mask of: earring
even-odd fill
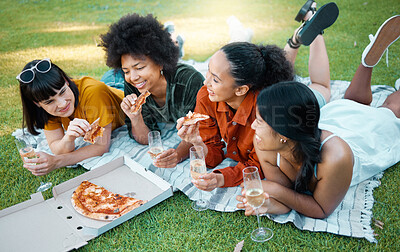
[[[160,73],[163,77],[163,70],[161,68]]]
[[[287,140],[286,139],[282,139],[281,137],[280,142],[282,144],[283,144],[287,142]]]

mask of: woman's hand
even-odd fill
[[[166,150],[159,154],[156,158],[153,163],[156,167],[163,168],[174,168],[180,161],[178,157],[178,154],[176,150],[171,148],[171,149]]]
[[[89,131],[91,128],[91,126],[89,122],[84,119],[75,118],[71,121],[70,121],[69,125],[65,134],[65,138],[66,138],[71,141],[74,141],[77,137],[84,136],[88,130]]]
[[[272,214],[284,214],[290,211],[291,209],[279,201],[274,196],[285,188],[287,188],[277,183],[271,181],[263,180],[261,182],[264,190],[265,198],[264,204],[258,209],[259,214],[263,214],[267,213]],[[240,203],[237,204],[237,207],[241,209],[245,209],[245,215],[247,216],[251,215],[255,215],[255,209],[249,205],[245,197],[245,193],[246,193],[244,189],[242,189],[242,195],[238,195],[236,198]],[[241,186],[243,187],[243,183]]]
[[[131,109],[132,107],[135,103],[137,99],[137,95],[135,94],[130,94],[123,98],[123,99],[120,106],[123,111],[131,120],[135,120],[139,115],[141,115],[141,108],[136,112],[135,113],[131,113]]]
[[[196,124],[192,125],[183,125],[184,119],[183,117],[177,120],[177,125],[176,127],[178,131],[178,135],[182,140],[193,144],[194,145],[198,145],[203,142],[202,141],[199,130],[199,123],[197,122]]]
[[[237,208],[241,209],[245,209],[245,215],[248,216],[252,215],[256,215],[255,210],[252,206],[249,205],[246,198],[245,199],[245,194],[246,192],[244,188],[242,190],[242,195],[238,195],[236,196],[236,200],[240,202],[237,204]],[[264,194],[265,200],[263,205],[259,208],[258,209],[259,214],[262,214],[267,213],[269,208],[270,208],[271,203],[269,199],[269,195],[268,194],[264,192]]]
[[[191,181],[198,189],[206,191],[211,191],[218,187],[220,187],[224,185],[224,178],[222,174],[220,173],[215,173],[211,172],[201,176],[196,180],[194,179]]]
[[[33,175],[37,176],[41,176],[45,175],[58,168],[59,168],[58,161],[58,160],[55,156],[42,152],[36,152],[37,158],[30,159],[26,159],[25,158],[23,167],[24,167],[30,171]]]

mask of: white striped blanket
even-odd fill
[[[342,202],[333,213],[328,218],[320,220],[306,217],[294,211],[284,215],[270,216],[267,217],[279,223],[293,222],[296,227],[303,230],[319,231],[360,238],[365,238],[371,242],[376,242],[370,225],[372,214],[371,210],[374,202],[373,193],[373,189],[379,185],[378,179],[383,175],[381,173],[373,178],[362,183],[351,187]],[[173,186],[174,190],[179,190],[186,194],[191,200],[195,200],[199,198],[199,190],[191,183],[189,162],[186,160],[171,169],[166,169],[158,168],[152,165],[152,161],[148,153],[148,146],[139,144],[135,141],[129,138],[126,125],[112,132],[112,140],[109,152],[101,156],[87,159],[78,164],[89,170],[94,169],[115,159],[126,154],[139,163],[167,181]],[[207,198],[210,202],[210,209],[218,211],[227,212],[237,211],[236,206],[237,202],[235,198],[241,191],[240,187],[233,187],[229,188],[218,188],[210,192],[202,192],[202,197]],[[176,148],[180,141],[176,133],[175,125],[165,125],[162,131],[162,135],[164,148]],[[387,96],[394,91],[393,87],[381,85],[372,86],[373,94],[373,101],[372,106],[377,106],[381,105]],[[344,92],[349,85],[349,81],[331,81],[332,93],[332,100],[339,99],[343,97]],[[37,150],[51,153],[49,149],[43,131],[41,134],[30,139],[33,144],[37,144]],[[234,160],[226,159],[216,168],[222,168],[236,164]],[[81,138],[76,140],[76,144],[77,148],[87,144]],[[18,129],[12,134],[17,138],[22,134],[22,130]],[[309,78],[299,78],[299,81],[309,85]]]

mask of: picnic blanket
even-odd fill
[[[89,170],[94,169],[115,159],[123,155],[127,155],[171,184],[175,191],[180,190],[192,200],[197,200],[200,196],[210,201],[210,209],[217,211],[227,212],[231,212],[239,210],[236,206],[237,202],[235,196],[241,193],[241,187],[218,188],[210,192],[199,191],[191,182],[189,160],[183,161],[174,168],[158,168],[153,165],[150,156],[147,152],[149,146],[139,144],[134,140],[128,137],[127,126],[123,126],[113,131],[111,138],[111,144],[110,151],[101,156],[91,158],[84,160],[78,164]],[[334,212],[328,218],[322,219],[313,219],[302,215],[293,210],[287,214],[281,215],[264,215],[272,220],[279,223],[293,222],[296,227],[302,230],[325,232],[360,238],[364,238],[371,242],[376,242],[371,226],[372,208],[374,202],[373,193],[373,189],[379,185],[379,179],[383,176],[383,172],[366,181],[354,186],[350,187],[344,199]],[[175,125],[171,124],[160,125],[164,148],[176,148],[181,140],[176,133]],[[392,87],[383,85],[372,85],[373,97],[372,106],[380,106],[389,94],[396,90]],[[341,99],[349,84],[349,81],[340,81],[336,80],[331,82],[332,92],[331,100]],[[37,136],[30,136],[30,140],[32,144],[37,146],[36,150],[51,153],[44,135],[43,131]],[[235,165],[237,162],[230,159],[226,159],[214,169],[217,169]],[[79,148],[87,144],[81,137],[76,140],[76,147]],[[298,81],[308,85],[310,82],[309,78],[304,78],[298,77]],[[22,135],[22,130],[18,129],[12,134],[17,138]],[[203,73],[207,70],[207,66],[200,65],[199,70]]]

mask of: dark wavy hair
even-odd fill
[[[301,192],[307,191],[309,183],[314,173],[314,165],[321,162],[321,153],[320,149],[321,141],[321,131],[318,127],[320,115],[320,110],[318,102],[313,92],[303,84],[295,81],[277,83],[261,91],[257,98],[257,105],[259,113],[265,122],[276,132],[294,141],[296,146],[293,149],[293,155],[297,161],[302,162],[302,166],[295,182],[295,190]]]
[[[228,61],[229,61],[230,65],[231,74],[235,80],[237,85],[241,86],[250,84],[250,89],[255,90],[260,90],[263,88],[282,81],[290,81],[294,79],[294,71],[293,66],[286,58],[284,50],[274,45],[257,45],[246,42],[235,42],[223,46],[220,50],[224,52]]]
[[[56,65],[51,62],[51,69],[45,73],[40,73],[35,70],[35,77],[30,83],[24,83],[20,81],[20,93],[23,110],[22,128],[27,127],[28,132],[34,135],[38,135],[40,133],[35,129],[43,129],[48,120],[53,117],[42,108],[34,104],[48,99],[52,96],[56,95],[60,89],[64,86],[67,80],[75,98],[75,109],[79,102],[79,91],[76,85],[67,74]],[[37,64],[41,60],[34,60],[28,63],[27,63],[23,70],[28,69]]]
[[[170,35],[157,20],[150,14],[144,17],[134,13],[135,14],[129,14],[123,17],[117,22],[111,25],[108,32],[100,36],[102,41],[101,41],[100,45],[106,52],[106,65],[117,70],[121,67],[121,56],[127,54],[131,55],[133,57],[138,57],[147,56],[157,64],[163,67],[163,74],[170,75],[175,71],[179,57],[179,49],[172,40]]]

